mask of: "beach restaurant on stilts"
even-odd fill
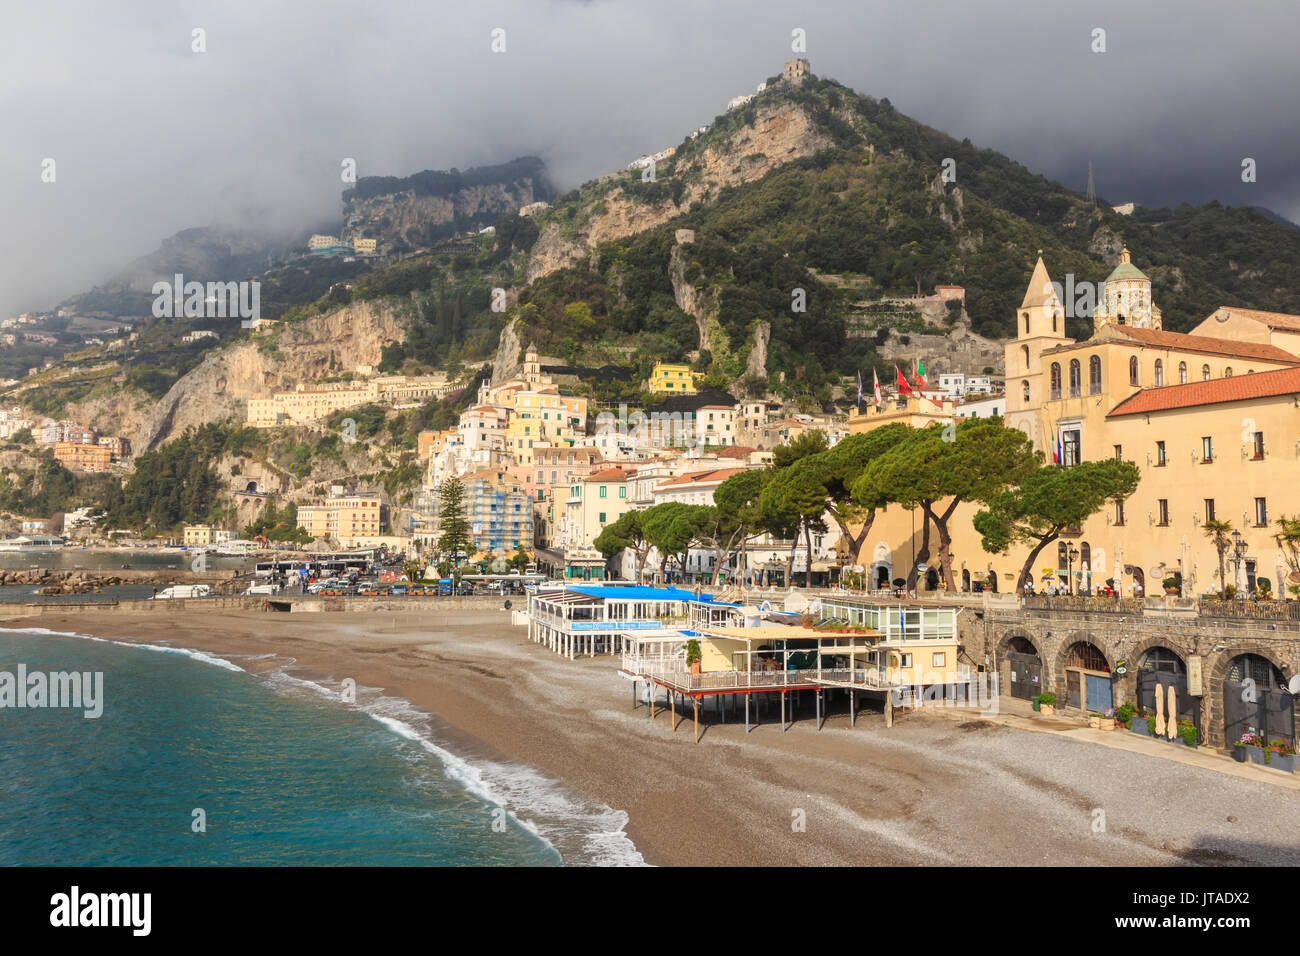
[[[528,599],[529,639],[571,659],[581,656],[621,654],[629,637],[635,636],[640,643],[681,643],[685,640],[680,629],[687,621],[686,607],[691,600],[704,596],[692,591],[673,587],[655,587],[635,585],[580,585],[533,592]]]

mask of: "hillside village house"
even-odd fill
[[[566,548],[590,548],[603,529],[614,522],[626,512],[633,509],[629,497],[628,471],[617,466],[596,471],[575,480],[571,486],[565,504],[565,518],[560,537],[560,544]]]
[[[462,478],[465,489],[465,514],[470,526],[470,534],[474,551],[486,554],[495,553],[502,555],[513,553],[520,548],[530,552],[534,545],[533,503],[530,495],[503,470],[484,469]]]
[[[258,428],[311,424],[343,410],[368,404],[385,404],[398,407],[422,403],[442,397],[458,388],[454,383],[448,383],[443,375],[421,377],[381,376],[358,381],[300,384],[292,391],[278,392],[267,398],[252,398],[248,400],[247,425]]]
[[[1300,470],[1300,317],[1224,307],[1186,334],[1165,332],[1146,276],[1135,267],[1126,249],[1103,289],[1092,337],[1079,343],[1064,336],[1064,311],[1040,257],[1017,315],[1017,338],[1006,343],[1006,425],[1023,430],[1048,460],[1058,445],[1064,465],[1114,456],[1137,464],[1143,476],[1136,492],[1128,501],[1115,502],[1039,554],[1032,576],[1036,588],[1063,583],[1074,592],[1091,592],[1111,581],[1122,595],[1160,593],[1164,579],[1181,573],[1183,594],[1198,596],[1230,584],[1249,590],[1267,580],[1273,595],[1285,590],[1287,572],[1274,538],[1276,517],[1300,511],[1291,489]],[[964,503],[951,520],[954,577],[960,589],[981,585],[1001,591],[1013,590],[1029,548],[1015,545],[1008,554],[987,554],[971,523],[978,506]],[[892,507],[878,514],[859,561],[875,587],[908,575],[922,536],[919,514]],[[918,426],[951,420],[956,407],[912,398],[901,409],[871,410],[850,420],[851,431],[864,431],[900,418]],[[1230,521],[1244,544],[1240,567],[1229,561],[1227,581],[1218,581],[1218,553],[1203,529],[1208,519]],[[932,551],[920,590],[938,588],[937,539],[932,535]]]
[[[695,383],[697,376],[686,364],[660,363],[655,364],[648,382],[648,390],[655,394],[692,395],[697,391]]]
[[[106,472],[113,459],[112,448],[101,444],[85,444],[74,442],[60,442],[54,445],[53,454],[56,460],[69,470],[91,472]]]

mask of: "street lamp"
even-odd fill
[[[1073,596],[1075,592],[1074,581],[1072,571],[1072,566],[1075,559],[1077,559],[1080,553],[1077,547],[1072,544],[1067,548],[1067,570],[1068,590],[1070,595]]]
[[[1240,580],[1240,573],[1242,561],[1244,560],[1247,549],[1247,545],[1240,531],[1235,530],[1232,532],[1233,546],[1234,580],[1234,588]]]

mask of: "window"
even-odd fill
[[[1122,445],[1118,444],[1113,445],[1114,453],[1114,458],[1117,460],[1123,460]]]
[[[1063,458],[1062,464],[1069,467],[1079,464],[1081,460],[1081,444],[1080,431],[1076,428],[1062,432]]]
[[[1124,502],[1118,499],[1115,503],[1115,517],[1114,524],[1117,526],[1123,526],[1125,522],[1124,519]]]
[[[1265,457],[1264,434],[1259,431],[1255,431],[1253,435],[1253,460],[1261,460]]]
[[[1212,436],[1204,436],[1202,439],[1202,463],[1207,463],[1212,462],[1214,457],[1213,452]]]
[[[1135,386],[1139,385],[1139,365],[1137,357],[1135,356],[1130,358],[1129,363],[1129,370],[1130,384]]]
[[[606,513],[602,511],[599,515],[599,523],[603,525],[606,523]]]
[[[1168,499],[1159,499],[1157,503],[1157,524],[1160,526],[1168,526],[1169,522],[1168,503]]]
[[[1026,345],[1021,348],[1022,356],[1022,369],[1027,372],[1029,370],[1030,360],[1030,354],[1029,347]]]
[[[906,668],[911,667],[912,660],[912,655],[909,653],[903,653],[899,655],[900,663],[900,667]]]
[[[934,652],[932,655],[932,666],[937,667],[945,667],[946,656],[945,652]]]
[[[1075,359],[1070,361],[1069,370],[1069,393],[1071,397],[1079,397],[1081,394],[1081,365],[1079,360]]]
[[[1233,370],[1230,366],[1225,368],[1224,377],[1229,378],[1233,376]]]
[[[1180,362],[1178,368],[1178,384],[1186,384],[1188,380],[1188,371],[1186,362]]]
[[[1030,330],[1029,327],[1029,313],[1025,312],[1023,315],[1024,330],[1024,334],[1028,335]]]
[[[1030,400],[1030,385],[1028,381],[1024,381],[1022,384],[1022,395],[1023,401],[1027,404]]]
[[[599,488],[599,497],[603,498],[607,497],[607,486],[602,484]]]
[[[1208,522],[1216,520],[1215,517],[1215,499],[1204,499],[1204,520]]]
[[[1164,467],[1167,463],[1165,441],[1156,441],[1156,467]]]
[[[1202,366],[1202,381],[1209,381],[1211,377],[1210,365],[1206,364]]]
[[[620,486],[618,490],[619,490],[619,497],[625,499],[627,496],[627,490],[625,486]]]
[[[1068,550],[1068,546],[1066,542],[1060,542],[1058,545],[1058,562],[1057,567],[1059,571],[1068,574],[1068,565],[1069,561]]]
[[[1266,527],[1268,523],[1267,512],[1266,499],[1262,497],[1255,497],[1255,525],[1258,527]]]
[[[1090,383],[1089,388],[1090,394],[1100,394],[1102,387],[1102,368],[1100,356],[1094,355],[1089,359],[1089,377]]]
[[[1157,387],[1163,386],[1164,382],[1163,367],[1163,363],[1161,359],[1156,359],[1154,365],[1154,385]]]
[[[1052,363],[1050,370],[1050,400],[1056,400],[1061,398],[1061,368],[1059,363]]]

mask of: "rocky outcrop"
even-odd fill
[[[508,378],[513,371],[519,367],[519,356],[521,344],[516,328],[519,320],[514,318],[502,330],[497,351],[493,359],[492,378],[492,383],[498,383]]]
[[[685,160],[673,173],[686,183],[681,202],[648,203],[628,195],[621,186],[615,186],[590,208],[576,229],[567,231],[554,221],[546,223],[530,254],[527,272],[529,281],[557,270],[575,265],[598,245],[656,227],[686,212],[694,202],[716,194],[724,187],[756,181],[783,164],[812,155],[832,145],[831,139],[819,130],[804,107],[786,102],[775,102],[757,108],[754,122],[706,145],[699,153]]]
[[[359,366],[379,366],[383,347],[405,339],[408,322],[388,300],[355,303],[292,325],[275,328],[270,334],[211,352],[196,368],[183,377],[150,409],[130,437],[137,453],[152,449],[186,430],[212,421],[245,420],[248,399],[284,390]]]
[[[349,233],[374,237],[383,242],[405,241],[409,230],[414,229],[423,237],[429,229],[466,221],[476,223],[494,220],[502,214],[512,213],[540,198],[530,178],[514,182],[464,187],[447,196],[424,195],[410,189],[364,199],[351,199],[345,204],[344,215]]]
[[[758,377],[766,379],[767,375],[767,350],[771,334],[771,325],[769,321],[763,320],[755,325],[753,347],[749,353],[746,372],[746,377]]]
[[[709,293],[702,294],[694,285],[686,281],[684,252],[682,244],[675,244],[671,250],[668,270],[677,306],[695,319],[698,336],[698,349],[713,351],[720,343],[714,340],[713,330],[721,330],[716,321],[720,307],[718,289],[714,289]]]

